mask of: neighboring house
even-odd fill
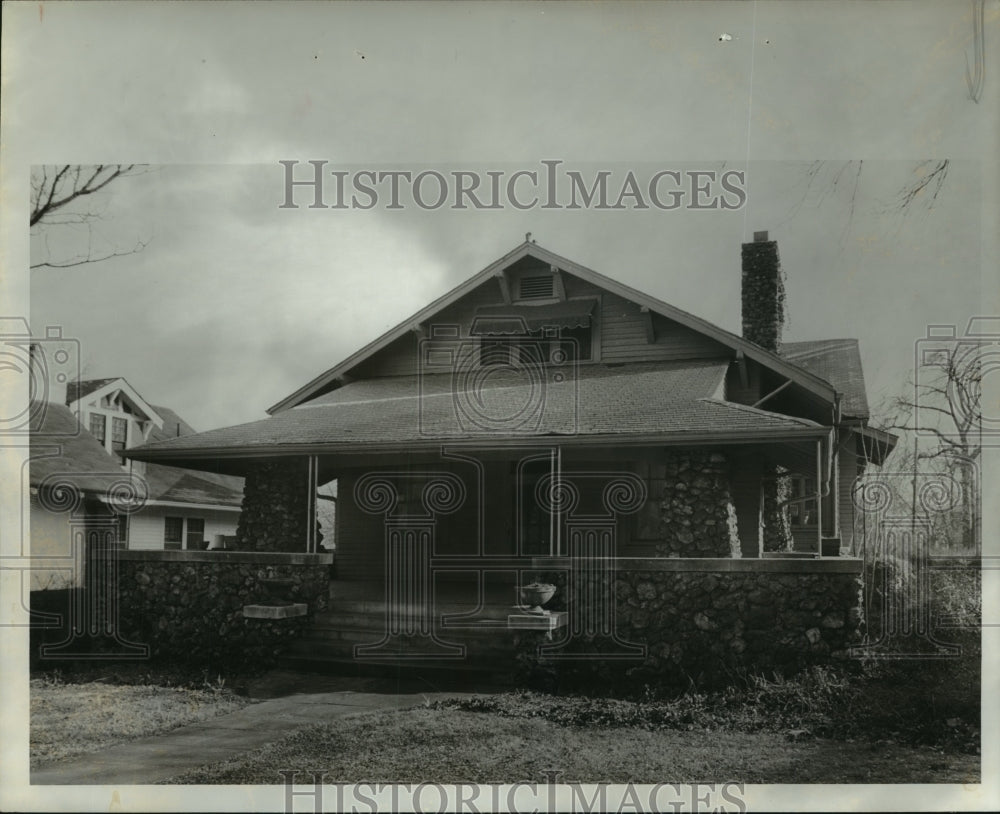
[[[381,581],[399,557],[420,569],[425,563],[516,564],[516,558],[572,556],[570,522],[582,513],[610,512],[616,523],[610,555],[629,558],[727,557],[755,558],[792,549],[833,556],[850,549],[854,520],[851,486],[869,464],[881,464],[896,438],[870,427],[858,344],[851,338],[781,344],[783,290],[776,245],[762,232],[743,248],[743,337],[534,245],[523,244],[279,402],[264,420],[146,444],[127,453],[132,459],[247,476],[247,497],[239,544],[246,548],[315,551],[315,489],[337,481],[336,537],[338,578]],[[621,473],[630,473],[642,505],[616,511],[602,491]],[[407,542],[392,530],[422,517],[434,519],[434,530]],[[578,504],[552,510],[552,486],[572,482]],[[288,495],[294,481],[302,499]]]
[[[51,381],[47,401],[31,404],[30,531],[32,566],[31,589],[65,587],[82,584],[85,546],[111,540],[118,547],[133,549],[200,549],[234,535],[241,507],[242,478],[127,461],[123,453],[132,446],[193,434],[194,430],[170,409],[149,404],[121,377],[70,382],[62,387]]]

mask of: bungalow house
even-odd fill
[[[527,241],[274,405],[264,420],[144,444],[125,453],[131,459],[247,478],[237,546],[244,551],[313,553],[322,550],[315,523],[317,486],[337,482],[336,571],[332,604],[297,651],[303,658],[349,640],[353,659],[404,658],[416,640],[420,658],[465,658],[462,632],[533,629],[549,637],[548,656],[577,658],[596,649],[610,657],[636,658],[654,669],[684,661],[699,636],[712,654],[779,662],[783,653],[827,653],[844,648],[857,628],[859,561],[850,555],[855,511],[851,488],[866,466],[882,463],[895,438],[870,426],[858,342],[848,338],[782,344],[783,286],[776,244],[763,232],[742,247],[742,337]],[[549,613],[540,613],[519,589],[539,579],[560,586]],[[375,617],[379,631],[366,630],[359,616]]]
[[[82,540],[99,536],[122,549],[198,549],[234,537],[242,499],[241,478],[186,470],[154,464],[131,463],[124,456],[125,450],[135,445],[194,434],[194,430],[169,408],[150,405],[122,377],[49,383],[48,402],[31,404],[31,453],[28,470],[30,505],[31,589],[79,587],[84,579]]]

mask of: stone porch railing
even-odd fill
[[[239,667],[271,662],[287,643],[311,623],[315,613],[326,609],[333,554],[224,551],[155,551],[127,550],[115,552],[117,559],[116,625],[125,640],[149,645],[151,657],[208,665]],[[243,607],[268,598],[259,580],[270,577],[287,577],[293,580],[289,598],[308,607],[305,616],[276,620],[244,618]]]

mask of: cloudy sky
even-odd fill
[[[988,92],[978,105],[970,100],[964,73],[973,52],[971,10],[964,5],[774,3],[376,5],[358,4],[129,4],[126,15],[115,5],[24,4],[4,10],[19,32],[5,66],[14,76],[4,122],[8,151],[20,159],[6,177],[16,190],[33,163],[140,161],[152,166],[87,203],[102,215],[91,230],[53,227],[33,235],[11,230],[16,262],[68,255],[89,244],[98,253],[149,243],[141,253],[69,270],[39,269],[10,282],[16,299],[29,293],[32,329],[54,324],[81,341],[84,376],[123,375],[152,402],[172,405],[200,430],[259,417],[265,408],[518,244],[529,230],[541,245],[738,332],[739,244],[764,228],[777,240],[788,279],[789,340],[843,336],[861,338],[872,401],[898,390],[927,323],[960,323],[991,304],[982,277],[991,248],[983,244],[983,183],[997,109]],[[454,210],[282,210],[284,160],[321,159],[340,170],[540,170],[541,159],[557,159],[589,178],[602,170],[648,178],[658,170],[746,171],[747,204],[737,211]],[[901,210],[899,194],[940,159],[949,159],[948,176],[935,201],[927,194]]]
[[[108,188],[93,227],[54,227],[37,231],[33,258],[59,261],[91,248],[96,256],[148,243],[140,253],[71,269],[37,269],[31,272],[31,325],[61,325],[65,335],[80,339],[84,377],[123,375],[154,403],[172,404],[198,428],[260,418],[265,408],[521,242],[527,230],[544,246],[739,333],[740,243],[752,229],[768,229],[778,243],[788,280],[788,339],[860,337],[873,395],[899,387],[912,357],[913,341],[929,322],[964,322],[979,303],[979,176],[974,162],[953,162],[934,206],[921,201],[900,212],[898,192],[921,174],[915,162],[830,162],[819,167],[805,162],[750,162],[746,211],[535,211],[309,210],[312,192],[298,193],[299,210],[282,210],[284,171],[280,165],[160,165]],[[660,164],[608,162],[617,179],[629,172],[646,179],[662,168],[720,170],[720,162],[664,162]],[[588,179],[605,164],[572,163]],[[380,163],[377,168],[402,168],[412,165]]]

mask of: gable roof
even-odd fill
[[[143,475],[149,488],[149,499],[154,502],[183,503],[202,505],[215,505],[232,508],[239,508],[242,504],[243,478],[207,472],[196,472],[186,469],[150,463]]]
[[[67,405],[105,389],[110,391],[119,390],[155,425],[162,424],[162,418],[150,404],[122,377],[101,379],[85,380],[78,383],[73,389],[73,395],[71,399],[69,386],[67,386]]]
[[[145,476],[150,487],[150,494],[160,501],[240,506],[242,502],[243,478],[235,476],[200,471],[196,473],[186,469],[149,463]],[[198,432],[172,409],[157,405],[155,409],[163,419],[163,427],[153,427],[147,443],[169,440],[173,438],[194,435]]]
[[[538,401],[538,383],[523,375],[502,370],[486,378],[458,383],[450,373],[356,380],[304,404],[262,420],[155,443],[127,451],[129,456],[140,460],[173,459],[190,463],[199,458],[228,458],[307,452],[370,452],[378,448],[438,448],[441,443],[484,440],[491,442],[558,439],[560,444],[634,441],[672,443],[825,435],[829,430],[814,422],[723,401],[720,395],[729,360],[650,362],[617,365],[597,364],[579,368],[577,377],[545,385]]]
[[[154,404],[153,408],[163,420],[162,427],[153,426],[149,435],[149,441],[159,441],[183,435],[191,435],[197,432],[172,409]]]
[[[31,402],[31,414],[29,444],[31,449],[30,468],[30,482],[31,486],[52,485],[58,482],[71,484],[84,493],[103,493],[114,484],[128,478],[116,459],[107,453],[103,445],[80,427],[77,416],[65,406],[56,402]]]
[[[813,374],[831,383],[841,395],[841,413],[846,418],[869,418],[869,411],[859,345],[857,339],[844,338],[784,343],[780,351],[781,356]]]
[[[133,476],[121,468],[117,457],[108,454],[103,445],[79,424],[77,417],[67,406],[50,402],[33,402],[31,406],[30,443],[32,454],[30,461],[30,484],[34,486],[53,485],[57,482],[70,483],[83,493],[101,497],[114,485],[127,480]],[[147,484],[149,501],[240,507],[242,500],[243,479],[239,477],[201,472],[150,463],[142,476]],[[171,410],[164,410],[191,435],[195,432]],[[155,427],[153,433],[161,438],[174,437]],[[105,384],[116,380],[106,379]]]
[[[112,378],[107,378],[71,381],[67,383],[66,400],[67,405],[86,396],[98,389],[115,380],[113,376]]]
[[[302,404],[330,385],[336,386],[337,380],[358,364],[487,281],[517,261],[529,256],[607,290],[717,341],[743,355],[781,374],[815,396],[832,403],[836,395],[833,386],[828,382],[797,365],[709,322],[531,243],[525,242],[353,354],[340,363],[321,374],[266,411],[272,415]]]

